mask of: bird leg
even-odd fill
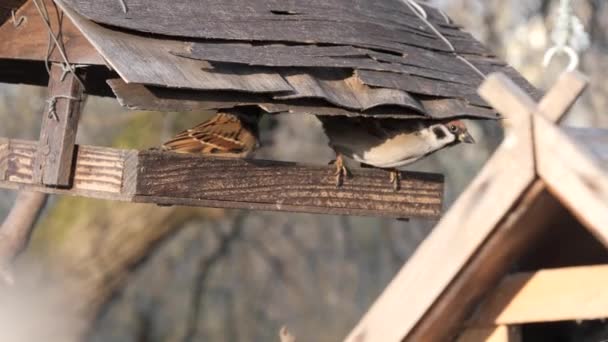
[[[390,169],[389,172],[389,177],[390,181],[393,186],[394,191],[398,191],[400,188],[401,177],[401,173],[399,170],[395,169]]]
[[[335,182],[337,188],[341,187],[343,183],[344,177],[350,177],[351,175],[350,171],[347,168],[344,163],[343,158],[341,154],[337,154],[336,158],[334,161],[330,162],[330,165],[335,165],[335,173],[334,171],[335,178]]]

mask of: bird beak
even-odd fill
[[[469,144],[475,143],[475,141],[473,137],[467,132],[463,132],[458,136],[458,140],[463,143],[471,143]]]

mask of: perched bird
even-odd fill
[[[180,133],[173,138],[163,144],[162,149],[167,151],[171,151],[181,153],[192,153],[210,155],[222,157],[238,157],[243,158],[248,156],[259,146],[258,125],[261,113],[257,108],[243,107],[219,111],[218,113],[208,120],[201,123],[194,127]]]
[[[335,168],[336,186],[341,186],[344,177],[350,175],[341,157],[346,156],[366,166],[371,166],[390,170],[390,181],[396,191],[399,187],[400,179],[399,169],[420,159],[444,148],[461,143],[475,143],[463,122],[459,120],[408,120],[364,118],[356,118],[341,116],[317,116],[321,122],[325,132],[329,139],[329,145],[336,153]]]

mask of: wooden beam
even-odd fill
[[[608,248],[608,170],[603,170],[601,161],[596,161],[591,153],[587,152],[584,147],[577,144],[565,133],[542,117],[534,117],[535,142],[538,173],[546,183],[552,193],[561,200],[580,221],[587,227],[596,238]]]
[[[544,97],[539,106],[511,81],[504,76],[493,74],[480,89],[480,93],[488,102],[505,115],[509,132],[491,159],[456,202],[347,337],[347,342],[381,341],[445,341],[453,337],[466,316],[485,291],[492,287],[509,265],[510,261],[523,253],[523,248],[533,240],[545,223],[545,217],[540,216],[532,220],[533,209],[548,212],[559,209],[559,204],[546,193],[542,182],[536,182],[531,116],[537,109],[558,117],[576,100],[578,93],[563,94],[556,92]],[[518,232],[524,233],[518,237],[511,230],[527,228]],[[570,80],[562,78],[560,84]],[[554,100],[561,105],[552,105]]]
[[[75,168],[70,180],[70,186],[65,188],[45,187],[34,183],[32,165],[36,147],[36,142],[13,140],[0,141],[0,166],[5,165],[5,177],[0,180],[0,187],[137,202],[155,203],[166,205],[182,205],[350,215],[379,216],[401,218],[418,217],[436,219],[441,215],[443,190],[443,179],[442,175],[404,172],[400,190],[395,192],[385,171],[369,169],[352,169],[353,178],[346,179],[342,188],[335,188],[333,170],[330,166],[305,166],[292,163],[255,160],[208,158],[197,155],[178,154],[156,151],[140,151],[83,146],[77,148],[75,154]]]
[[[455,342],[521,342],[521,332],[519,327],[500,325],[499,326],[495,326],[480,328],[470,328],[465,330]]]
[[[47,28],[44,24],[32,0],[29,0],[15,12],[16,18],[25,18],[17,27],[9,20],[0,25],[0,58],[7,59],[16,59],[34,61],[44,61],[47,53],[49,36]],[[64,16],[59,21],[58,14],[52,0],[42,0],[48,9],[51,25],[56,34],[60,28],[57,23],[61,22],[62,39],[65,50],[70,62],[76,64],[105,65],[104,60],[87,40],[73,24],[70,19]],[[48,58],[51,62],[64,62],[56,47]]]
[[[507,276],[498,287],[487,295],[485,301],[468,324],[472,326],[525,324],[556,321],[577,320],[591,320],[608,318],[608,293],[605,288],[608,283],[608,265],[576,267],[542,270],[536,272],[515,274]]]
[[[42,119],[42,124],[38,149],[34,160],[33,179],[35,183],[53,186],[68,186],[72,167],[74,146],[76,137],[77,128],[84,99],[84,90],[78,77],[84,78],[84,73],[79,72],[77,76],[71,73],[65,73],[58,64],[53,64],[51,71],[47,104]]]

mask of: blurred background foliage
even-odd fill
[[[26,297],[35,309],[14,311],[0,325],[6,327],[21,318],[40,321],[38,329],[22,329],[14,334],[51,341],[67,341],[79,338],[90,341],[276,341],[279,327],[285,323],[301,341],[336,341],[343,338],[431,229],[435,222],[414,221],[404,222],[383,219],[166,207],[112,202],[66,197],[53,197],[37,227],[30,251],[19,260],[18,278],[21,286],[0,295],[0,300],[22,307]],[[558,60],[547,71],[541,67],[542,56],[550,43],[549,36],[556,0],[435,0],[430,2],[442,8],[456,21],[542,89],[551,84],[567,62]],[[202,120],[211,113],[172,113],[128,112],[111,99],[89,97],[78,133],[78,143],[129,148],[146,148],[158,145],[169,136]],[[604,80],[608,77],[608,0],[575,1],[577,11],[591,35],[592,47],[583,55],[581,68],[591,79],[591,86],[568,117],[568,125],[608,127],[608,89]],[[315,117],[285,115],[264,120],[262,135],[263,147],[256,157],[324,164],[333,157]],[[455,147],[415,165],[411,169],[445,173],[448,207],[489,157],[502,138],[502,130],[497,122],[471,124],[477,145]],[[29,139],[37,139],[45,92],[44,88],[0,85],[0,136]],[[6,214],[14,198],[13,192],[0,191],[0,218]],[[563,341],[580,341],[581,337],[564,337]],[[3,305],[0,317],[6,317],[7,305]]]

